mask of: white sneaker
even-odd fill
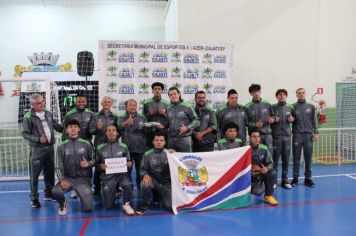
[[[273,189],[276,189],[277,185],[275,183],[273,186]]]
[[[132,207],[131,207],[129,202],[127,202],[123,205],[122,206],[122,207],[124,211],[127,215],[134,215],[135,213],[135,212]]]
[[[77,192],[74,190],[72,190],[71,193],[71,198],[77,198],[78,196]]]
[[[68,211],[67,213],[67,206],[68,202],[66,200],[63,205],[64,206],[59,206],[58,213],[58,215],[62,216],[67,215]]]

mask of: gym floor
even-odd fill
[[[341,166],[333,165],[313,165],[313,179],[316,184],[316,188],[308,188],[303,185],[304,178],[299,179],[299,185],[291,190],[282,189],[278,185],[275,194],[280,204],[276,207],[269,206],[262,202],[262,197],[252,196],[253,203],[250,207],[238,209],[219,211],[183,213],[176,216],[164,209],[156,208],[148,211],[145,215],[128,217],[119,208],[121,199],[117,198],[117,208],[105,211],[101,206],[100,198],[95,199],[95,211],[88,213],[81,213],[79,200],[70,198],[69,192],[66,196],[69,201],[69,212],[67,216],[63,217],[57,215],[58,206],[56,202],[43,202],[43,191],[40,192],[40,200],[42,205],[41,209],[34,209],[30,206],[28,181],[10,182],[0,182],[0,223],[1,235],[49,235],[53,236],[60,235],[117,235],[122,233],[126,236],[135,235],[205,235],[296,235],[353,235],[356,218],[356,164],[346,164]],[[139,195],[135,190],[134,208],[141,202]],[[42,181],[39,188],[43,190]]]

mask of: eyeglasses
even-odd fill
[[[37,102],[36,102],[32,104],[39,105],[45,102],[44,100]]]

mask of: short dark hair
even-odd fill
[[[157,86],[161,87],[162,90],[164,90],[164,84],[159,82],[155,82],[151,85],[151,89],[155,89],[153,88]]]
[[[297,89],[296,92],[297,94],[299,90],[304,90],[305,93],[305,89],[301,87]]]
[[[284,93],[287,97],[288,95],[288,94],[287,90],[283,89],[278,89],[275,94],[276,98],[280,93]]]
[[[80,129],[80,122],[79,121],[75,119],[73,119],[69,120],[67,123],[66,121],[65,128],[68,128],[69,125],[77,125]]]
[[[249,135],[250,137],[251,135],[251,134],[256,132],[260,134],[261,135],[260,131],[255,127],[253,128],[251,128],[248,133]]]
[[[137,101],[134,99],[129,99],[125,101],[125,106],[126,108],[129,101],[134,101],[137,105]]]
[[[87,99],[87,95],[85,94],[83,93],[85,92],[80,92],[76,95],[77,99],[79,97],[83,97]]]
[[[155,131],[153,134],[153,139],[157,136],[162,137],[162,135],[165,139],[166,141],[167,139],[165,133],[161,131]]]
[[[261,88],[260,84],[251,84],[248,90],[250,94],[251,93],[255,91],[260,91],[261,89]]]
[[[230,89],[227,94],[227,97],[229,97],[229,96],[234,94],[238,94],[236,90],[234,89]]]
[[[236,129],[238,133],[239,129],[239,127],[236,123],[232,122],[228,122],[228,123],[224,125],[223,130],[224,135],[225,133],[228,129]]]
[[[202,94],[206,95],[205,91],[199,90],[201,91],[199,91],[195,93],[195,97],[196,99],[198,94]]]

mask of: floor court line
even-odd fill
[[[87,224],[89,224],[89,221],[95,219],[123,218],[143,217],[162,216],[169,216],[167,215],[173,216],[173,213],[166,212],[168,213],[148,214],[137,216],[139,215],[133,216],[122,215],[102,216],[95,216],[85,217],[81,216],[75,217],[63,217],[41,218],[35,218],[13,219],[0,219],[0,223],[7,223],[30,222],[38,222],[55,221],[78,220],[86,220]],[[269,206],[265,205],[259,206],[255,206],[243,208],[230,209],[224,210],[216,210],[201,212],[188,212],[185,214],[202,214],[212,212],[223,212],[239,210],[239,211],[248,210],[262,209],[269,208],[273,208],[290,207],[304,205],[315,205],[331,203],[336,203],[345,202],[356,201],[356,197],[352,198],[336,199],[330,199],[311,202],[300,202],[284,204],[280,204],[277,206]],[[83,226],[84,228],[85,222]]]
[[[347,174],[346,177],[348,177],[352,179],[356,180],[356,177],[353,176],[349,174]]]
[[[82,227],[79,233],[79,236],[83,236],[90,222],[90,217],[89,217],[85,219],[85,222],[84,222]]]

